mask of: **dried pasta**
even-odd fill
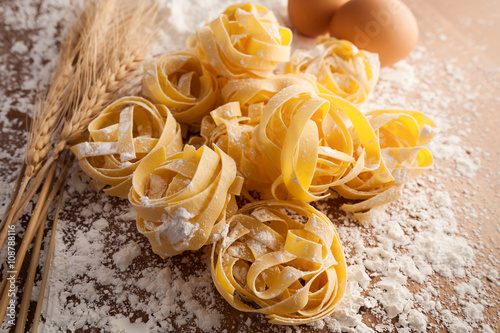
[[[395,110],[379,110],[366,113],[372,128],[376,131],[381,149],[382,161],[380,168],[374,170],[361,173],[348,182],[332,188],[344,197],[351,199],[364,200],[354,204],[345,204],[341,207],[346,211],[352,212],[359,221],[365,224],[371,221],[372,209],[393,201],[399,198],[401,187],[406,183],[414,179],[432,166],[433,162],[432,154],[423,145],[429,142],[437,132],[437,127],[431,119],[417,111]],[[355,140],[355,145],[360,144],[359,140]]]
[[[132,182],[132,176],[138,165],[145,156],[158,147],[163,147],[167,153],[173,153],[182,150],[182,141],[180,127],[167,108],[162,105],[155,105],[143,98],[137,97],[125,97],[116,101],[103,110],[99,116],[88,125],[89,140],[75,145],[71,149],[78,159],[81,167],[93,180],[92,185],[97,191],[102,189],[109,195],[127,198]]]
[[[132,188],[129,195],[129,200],[137,212],[137,229],[149,239],[154,252],[164,258],[179,254],[186,250],[196,250],[216,239],[224,229],[226,224],[226,216],[237,210],[233,195],[239,194],[243,180],[236,173],[236,166],[233,160],[216,146],[214,151],[205,145],[197,150],[192,146],[186,144],[183,151],[169,156],[164,148],[160,148],[149,155],[141,162],[134,174]]]
[[[286,325],[305,324],[328,316],[335,308],[346,290],[346,266],[342,247],[337,233],[330,220],[323,214],[307,204],[301,202],[283,201],[260,201],[245,206],[229,220],[229,231],[226,237],[216,242],[213,246],[211,272],[216,287],[223,297],[236,309],[246,312],[264,313],[271,323]],[[301,223],[299,219],[304,219],[307,223]]]
[[[220,94],[217,81],[214,75],[207,71],[196,56],[188,53],[175,53],[165,55],[155,60],[148,61],[144,65],[143,90],[143,95],[147,98],[155,103],[166,105],[179,123],[188,124],[195,127],[199,127],[202,118],[217,106]]]
[[[211,273],[217,290],[237,310],[265,314],[271,323],[286,325],[305,324],[330,315],[344,294],[346,287],[346,264],[340,239],[332,223],[325,215],[306,203],[327,197],[335,190],[341,197],[358,201],[341,206],[363,223],[368,222],[374,209],[397,198],[402,186],[432,165],[432,154],[422,146],[431,140],[436,131],[436,125],[419,111],[385,110],[362,113],[355,105],[363,103],[378,80],[380,65],[377,55],[358,49],[349,42],[327,37],[319,37],[315,48],[309,51],[297,51],[290,61],[291,31],[279,25],[275,16],[264,7],[248,3],[231,6],[215,20],[207,24],[188,39],[189,52],[168,54],[146,63],[142,85],[144,97],[125,97],[111,104],[89,126],[89,140],[71,147],[84,171],[93,178],[93,186],[115,196],[127,197],[137,212],[136,226],[139,232],[147,237],[154,252],[164,258],[212,244]],[[271,200],[257,200],[238,210],[235,198],[242,190],[256,190],[262,198],[275,198]],[[199,137],[191,137],[188,144],[183,146],[179,122],[201,132]],[[286,63],[286,74],[273,75],[276,65]]]
[[[286,74],[282,75],[274,75],[264,79],[243,79],[229,80],[222,90],[222,98],[224,103],[235,102],[239,102],[243,117],[249,116],[249,108],[253,105],[260,105],[265,106],[272,97],[285,88],[294,85],[299,85],[304,87],[312,92],[318,92],[314,80],[305,75],[295,74]],[[258,114],[259,118],[252,115],[257,123],[260,119],[261,114]]]
[[[259,181],[272,183],[271,190],[275,198],[292,198],[306,202],[323,199],[330,187],[343,184],[351,180],[362,171],[377,170],[381,160],[380,149],[374,132],[367,120],[360,111],[351,104],[340,98],[325,94],[316,94],[301,86],[291,86],[282,90],[269,101],[264,109],[261,121],[254,131],[253,139],[258,150],[257,167],[264,169],[267,176]],[[359,155],[355,156],[352,134],[345,119],[351,124],[352,129],[359,139]]]
[[[295,51],[286,67],[286,73],[299,73],[310,74],[317,78],[318,87],[322,93],[329,93],[343,98],[352,103],[359,104],[365,101],[378,80],[380,68],[380,63],[377,54],[358,49],[355,45],[348,41],[344,40],[338,40],[332,37],[319,37],[314,48],[310,50],[299,50]]]
[[[292,38],[292,32],[287,28],[280,26],[274,14],[263,7],[251,3],[230,6],[223,14],[197,31],[188,41],[188,46],[195,51],[209,69],[218,75],[229,78],[265,77],[270,75],[277,64],[287,62],[290,57],[290,46]]]
[[[203,140],[199,141],[208,145],[215,143],[230,156],[235,160],[239,170],[247,180],[247,185],[251,188],[256,189],[262,186],[260,181],[256,182],[251,180],[259,180],[267,178],[267,171],[260,167],[254,142],[252,138],[254,129],[259,123],[266,104],[277,93],[287,87],[293,85],[301,86],[308,91],[317,91],[314,82],[303,76],[297,75],[278,75],[265,79],[251,79],[229,80],[222,91],[223,101],[228,102],[210,113],[210,116],[205,117],[202,123],[201,132]],[[263,186],[269,188],[268,184]]]

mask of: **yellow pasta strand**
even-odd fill
[[[319,92],[315,85],[315,81],[308,76],[299,74],[286,74],[284,75],[274,75],[264,79],[241,79],[229,80],[222,90],[222,98],[224,103],[235,102],[239,102],[241,110],[242,116],[246,117],[249,116],[249,106],[262,103],[264,107],[272,97],[285,88],[294,85],[300,85],[312,92]],[[260,121],[260,114],[259,118],[254,120],[254,122]]]
[[[163,147],[155,151],[142,160],[134,174],[132,188],[129,195],[129,200],[137,212],[137,229],[148,238],[152,246],[154,252],[164,258],[179,254],[186,250],[196,250],[217,239],[224,230],[226,223],[226,215],[230,215],[235,212],[237,208],[232,195],[238,195],[243,181],[236,174],[236,166],[233,160],[216,146],[214,151],[205,145],[197,150],[192,146],[186,145],[183,151],[169,156]]]
[[[229,220],[229,231],[226,237],[216,242],[213,247],[211,271],[214,284],[223,297],[236,309],[246,312],[264,313],[271,323],[285,325],[305,324],[325,317],[331,314],[342,297],[346,288],[346,265],[342,247],[337,233],[330,220],[323,214],[307,204],[300,202],[271,200],[252,203],[243,207]],[[293,218],[303,219],[304,223]]]
[[[378,169],[381,160],[380,149],[376,139],[375,133],[362,113],[350,103],[331,95],[313,93],[305,87],[291,86],[282,90],[269,101],[264,109],[261,121],[255,129],[252,139],[258,151],[255,168],[262,168],[267,177],[252,181],[272,184],[271,190],[275,198],[292,198],[307,202],[323,198],[330,187],[351,181],[359,172]],[[349,121],[355,134],[359,136],[361,153],[355,157],[352,135],[344,118]]]
[[[317,91],[314,82],[305,76],[297,75],[280,75],[262,79],[249,79],[229,80],[222,91],[223,101],[228,102],[210,113],[210,116],[205,117],[202,123],[201,130],[202,139],[196,138],[190,142],[194,144],[216,144],[225,152],[234,159],[240,172],[245,176],[248,187],[257,189],[260,183],[252,182],[252,179],[264,179],[268,177],[264,168],[256,167],[259,163],[255,145],[252,140],[254,128],[259,124],[265,106],[272,97],[284,88],[293,85],[301,86],[308,91]]]
[[[137,97],[125,97],[116,101],[102,111],[100,115],[88,125],[89,140],[75,145],[71,149],[78,159],[81,167],[93,180],[92,184],[96,190],[103,190],[110,195],[127,198],[132,182],[132,176],[141,160],[157,147],[164,147],[165,151],[170,154],[182,150],[182,139],[179,125],[165,106],[161,105],[155,105],[143,98]]]
[[[352,212],[362,224],[369,223],[371,219],[372,209],[396,200],[399,196],[402,185],[414,179],[433,165],[432,155],[423,145],[429,142],[437,132],[437,128],[433,121],[420,112],[401,110],[379,110],[365,114],[378,136],[383,162],[378,169],[360,173],[348,182],[332,188],[345,198],[363,200],[355,204],[346,204],[341,207],[346,211]],[[359,140],[355,140],[355,145],[359,145]]]
[[[361,113],[356,106],[365,101],[378,80],[380,67],[377,55],[357,49],[351,42],[320,36],[313,50],[297,51],[290,60],[291,31],[279,25],[275,16],[264,7],[248,3],[230,6],[220,16],[197,31],[186,43],[190,51],[168,54],[145,63],[142,92],[145,97],[125,97],[111,104],[89,126],[89,140],[71,147],[95,188],[116,196],[127,197],[137,212],[136,224],[138,231],[147,237],[154,252],[164,258],[212,244],[211,273],[217,290],[237,310],[265,314],[271,323],[285,325],[303,324],[318,320],[331,314],[344,294],[346,287],[346,264],[339,237],[331,221],[324,214],[305,203],[327,197],[333,189],[345,198],[358,201],[341,206],[363,223],[368,223],[375,209],[398,198],[402,186],[433,165],[432,155],[424,146],[436,134],[436,125],[427,117],[418,111],[384,110]],[[241,193],[243,186],[273,200],[255,201],[238,210],[234,196]],[[191,137],[189,143],[183,147],[179,122],[200,131],[200,137]],[[285,75],[273,75],[276,65],[286,63]]]
[[[199,127],[202,118],[217,106],[220,94],[217,81],[215,77],[203,67],[199,59],[194,55],[187,53],[175,53],[165,55],[155,60],[148,61],[144,64],[143,95],[147,98],[155,103],[166,105],[179,123],[188,124],[195,127]]]
[[[308,50],[296,50],[286,68],[286,73],[299,73],[310,74],[317,78],[317,83],[321,92],[332,94],[341,97],[354,104],[359,104],[363,102],[367,99],[370,92],[374,87],[379,78],[380,64],[377,54],[362,50],[358,50],[356,46],[350,42],[345,40],[338,40],[332,37],[318,37],[315,48]]]
[[[266,77],[271,74],[277,64],[287,62],[290,56],[290,46],[292,38],[291,31],[287,28],[280,26],[274,14],[264,7],[249,3],[230,6],[225,12],[216,19],[197,31],[188,41],[188,46],[195,51],[207,67],[217,75],[229,78]]]

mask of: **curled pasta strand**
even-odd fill
[[[154,252],[163,257],[167,257],[179,254],[186,250],[196,250],[220,237],[225,229],[226,216],[236,212],[236,206],[233,195],[239,194],[243,181],[236,173],[236,166],[233,160],[216,146],[213,150],[204,145],[197,150],[192,146],[186,145],[183,151],[169,156],[164,148],[159,148],[144,159],[138,167],[133,178],[133,185],[129,195],[129,200],[137,212],[137,229],[148,238],[152,246]]]
[[[377,54],[358,49],[355,45],[348,41],[344,40],[338,40],[332,37],[318,37],[315,48],[308,50],[296,50],[286,68],[286,73],[300,73],[313,75],[317,80],[318,87],[322,93],[328,93],[341,97],[350,102],[356,104],[361,104],[367,99],[371,91],[378,81],[380,69],[380,63]]]
[[[363,201],[353,204],[345,204],[341,207],[346,211],[353,213],[361,223],[369,223],[374,209],[397,199],[404,184],[414,179],[432,166],[433,162],[432,154],[423,145],[429,142],[437,132],[437,128],[433,121],[422,113],[417,111],[395,110],[379,110],[366,113],[366,116],[377,134],[377,139],[381,148],[382,163],[378,169],[368,171],[360,173],[350,181],[338,186],[333,187],[342,197]],[[355,144],[360,143],[357,139]]]
[[[268,177],[256,181],[272,183],[271,190],[275,198],[289,197],[306,202],[324,198],[330,187],[339,185],[351,180],[360,172],[379,168],[381,161],[380,148],[374,131],[368,121],[356,107],[342,99],[331,95],[313,93],[307,87],[296,85],[285,88],[271,98],[264,109],[260,123],[254,130],[252,141],[257,148],[257,168],[265,169]],[[349,130],[348,123],[359,139],[360,154],[356,154],[351,131]]]
[[[291,31],[287,28],[280,26],[274,14],[263,7],[250,3],[235,5],[228,7],[223,14],[197,31],[188,41],[188,46],[194,50],[206,65],[216,74],[228,78],[264,77],[269,76],[277,64],[287,62],[290,56],[290,46],[292,38]]]
[[[219,93],[218,83],[214,75],[207,71],[197,57],[188,53],[174,53],[165,55],[155,60],[148,61],[144,65],[143,90],[143,95],[153,102],[165,105],[169,108],[176,120],[180,123],[198,127],[203,117],[216,107],[219,100]]]
[[[107,194],[126,198],[132,183],[132,177],[141,160],[156,148],[163,147],[168,154],[182,150],[182,141],[180,127],[168,109],[162,105],[155,105],[142,97],[125,97],[116,101],[103,110],[99,116],[88,125],[89,140],[75,145],[71,149],[78,159],[82,170],[93,179],[92,184],[96,190],[104,190]]]
[[[251,203],[242,208],[229,220],[229,230],[226,236],[213,245],[211,271],[216,288],[233,307],[243,312],[255,312],[265,314],[271,323],[285,325],[305,324],[325,317],[332,313],[346,290],[346,266],[342,247],[337,233],[331,222],[325,215],[303,202],[270,200]]]

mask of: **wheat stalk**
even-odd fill
[[[16,281],[20,270],[20,269],[24,260],[24,256],[30,244],[32,239],[28,239],[26,236],[35,232],[38,228],[38,223],[40,216],[43,216],[43,206],[49,196],[49,192],[54,178],[57,165],[54,165],[49,172],[47,179],[42,188],[39,197],[29,224],[18,251],[13,269],[8,269],[14,273],[10,273]],[[9,288],[5,287],[7,283],[7,276],[5,276],[2,282],[3,289],[0,301],[0,318],[4,318],[10,298],[9,295]]]
[[[142,35],[156,20],[159,7],[148,0],[122,2],[118,3],[114,0],[90,1],[78,22],[77,37],[67,44],[72,46],[61,51],[61,62],[57,68],[53,82],[48,91],[36,108],[25,162],[27,169],[7,219],[0,234],[0,244],[4,243],[9,225],[17,220],[40,186],[41,192],[16,257],[15,271],[19,271],[29,247],[38,229],[40,235],[50,207],[63,183],[69,168],[68,164],[56,182],[54,177],[61,154],[68,147],[82,138],[89,124],[112,99],[135,77],[147,45],[153,35]],[[0,318],[4,317],[9,298],[6,287],[6,276],[0,288],[2,295],[0,301]],[[30,303],[26,300],[23,304],[23,319]],[[36,263],[32,264],[30,269],[32,273],[36,268]],[[30,294],[30,280],[25,291]],[[39,253],[39,246],[34,250]]]
[[[52,256],[55,248],[55,235],[57,228],[59,213],[61,209],[63,200],[63,191],[61,191],[56,207],[54,214],[54,218],[51,233],[50,241],[45,260],[45,264],[43,270],[43,275],[38,298],[35,312],[34,316],[32,329],[32,333],[36,333],[38,328],[40,316],[42,310],[44,297],[49,275]],[[64,187],[65,182],[62,183],[62,190]]]
[[[136,48],[133,52],[129,52],[127,47],[120,46],[117,41],[124,42],[123,38],[118,40],[114,35],[119,36],[121,30],[127,32],[125,24],[130,23],[130,14],[128,20],[118,15],[125,9],[114,0],[105,1],[89,1],[61,47],[61,52],[53,79],[45,94],[39,93],[35,104],[33,118],[25,157],[26,171],[22,180],[14,189],[11,200],[2,221],[2,230],[0,234],[0,246],[4,244],[8,231],[8,226],[16,222],[42,183],[50,167],[58,158],[63,149],[67,147],[67,139],[75,136],[74,131],[83,132],[92,118],[86,117],[81,110],[89,110],[90,116],[95,117],[105,104],[109,101],[110,95],[118,90],[119,80],[123,80],[130,72],[138,68],[137,58],[128,59],[126,52],[138,54],[142,47]],[[65,121],[58,140],[59,144],[51,151],[61,121],[69,112],[71,121]],[[124,61],[118,62],[118,69],[113,67],[111,61],[119,57]],[[132,25],[139,31],[140,27]],[[131,36],[129,32],[124,36]],[[117,11],[117,16],[112,16]]]
[[[73,70],[72,61],[76,51],[73,44],[79,33],[78,29],[74,28],[62,44],[61,48],[61,52],[52,83],[47,89],[46,93],[37,93],[32,119],[25,158],[19,174],[18,181],[12,193],[10,202],[4,214],[1,225],[3,229],[2,231],[7,231],[8,226],[17,220],[14,217],[20,208],[21,200],[31,179],[39,172],[43,162],[47,156],[52,145],[51,140],[54,134],[57,130],[58,126],[66,111],[64,107],[60,105],[60,101],[66,92],[66,88]],[[0,246],[4,244],[6,232],[0,233]],[[21,205],[21,211],[26,207]]]
[[[88,27],[95,8],[89,6],[84,11],[61,44],[59,59],[51,83],[44,88],[42,84],[36,96],[25,157],[15,187],[12,193],[9,205],[6,210],[1,224],[2,228],[0,235],[0,247],[4,244],[9,226],[16,221],[41,184],[41,181],[33,183],[28,187],[32,179],[40,173],[43,174],[41,178],[45,177],[48,168],[42,168],[43,164],[49,153],[52,146],[52,141],[60,123],[68,109],[68,105],[64,103],[64,98],[68,91],[68,85],[74,71],[74,61],[80,52],[82,34]]]
[[[22,298],[21,305],[18,315],[16,326],[16,332],[24,332],[25,325],[30,303],[32,290],[33,288],[38,261],[44,233],[44,229],[46,222],[45,218],[40,225],[36,233],[36,238],[32,252],[32,255],[25,284],[24,293]]]
[[[61,43],[60,53],[54,74],[51,79],[51,84],[41,84],[36,95],[33,110],[32,120],[29,129],[29,136],[24,161],[18,175],[18,180],[13,190],[9,204],[5,211],[2,219],[1,228],[5,225],[7,219],[11,211],[17,209],[20,199],[23,195],[30,180],[37,174],[49,152],[51,147],[51,140],[57,130],[59,124],[67,109],[61,102],[67,90],[68,83],[71,79],[71,75],[74,69],[73,62],[79,51],[79,47],[78,43],[82,33],[89,24],[89,17],[92,16],[90,6],[80,15],[77,21],[73,25]]]
[[[64,166],[58,179],[48,197],[49,198],[48,202],[44,204],[38,227],[36,231],[36,238],[34,246],[32,250],[32,255],[27,277],[23,293],[23,296],[16,326],[16,332],[23,332],[29,308],[36,270],[38,265],[38,261],[47,217],[47,213],[51,204],[58,192],[59,194],[59,200],[54,215],[51,238],[49,248],[45,262],[46,262],[46,266],[44,269],[44,278],[46,278],[45,273],[45,269],[50,266],[50,256],[53,250],[53,244],[57,225],[58,217],[62,203],[63,193],[66,177],[74,160],[74,155],[69,158],[66,158],[63,164]],[[29,238],[35,236],[26,234],[24,238]],[[29,243],[33,239],[28,239]]]

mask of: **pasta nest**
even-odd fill
[[[423,146],[432,140],[437,132],[437,128],[434,122],[422,113],[417,111],[397,110],[379,110],[368,112],[366,116],[377,135],[377,139],[381,148],[382,162],[376,170],[362,172],[351,180],[333,188],[342,196],[349,199],[363,200],[354,204],[345,204],[341,207],[346,211],[352,212],[359,221],[364,224],[369,223],[374,208],[396,200],[400,195],[402,186],[416,178],[423,172],[432,166],[433,160],[431,152]],[[361,145],[357,137],[354,142],[355,146]]]
[[[237,176],[235,162],[215,145],[215,151],[204,145],[197,150],[193,146],[185,145],[183,151],[169,156],[164,148],[160,148],[146,157],[139,165],[133,177],[133,185],[129,195],[129,200],[137,212],[137,230],[148,238],[155,253],[165,258],[179,254],[186,250],[196,250],[216,239],[225,228],[226,218],[237,210],[233,195],[239,195],[242,184],[242,178]]]
[[[362,171],[377,170],[381,161],[380,148],[375,134],[368,121],[356,107],[342,99],[328,94],[317,94],[302,86],[291,86],[282,90],[270,99],[263,111],[261,121],[253,132],[252,143],[256,148],[254,168],[261,170],[258,174],[261,178],[251,179],[256,182],[261,182],[263,187],[267,184],[271,184],[272,195],[276,198],[291,198],[306,202],[317,200],[325,197],[329,188],[343,184],[353,179]],[[359,138],[359,145],[354,147],[353,133]],[[356,147],[359,152],[354,152]]]
[[[259,78],[241,79],[229,80],[222,90],[222,99],[224,103],[237,102],[240,104],[241,113],[244,117],[249,116],[250,107],[254,106],[254,113],[256,105],[265,106],[270,99],[280,91],[285,88],[294,85],[299,85],[308,89],[312,92],[318,92],[314,81],[309,76],[298,74],[285,74],[281,75],[274,75],[267,78]],[[260,116],[255,120],[260,120]]]
[[[116,101],[103,110],[98,117],[91,122],[88,127],[89,135],[89,140],[75,145],[71,149],[76,156],[83,171],[92,178],[92,186],[98,191],[102,189],[109,195],[127,198],[132,182],[132,176],[142,159],[146,157],[150,152],[159,147],[163,147],[167,153],[173,153],[182,150],[182,141],[180,127],[166,106],[156,105],[143,98],[137,97],[125,97]]]
[[[331,222],[326,216],[309,205],[301,202],[271,200],[251,203],[240,209],[229,221],[229,231],[225,237],[215,243],[213,247],[211,271],[214,284],[222,296],[235,308],[241,311],[263,313],[272,323],[287,325],[309,323],[331,314],[346,290],[346,266],[343,251],[338,234]]]
[[[286,70],[287,73],[298,73],[309,74],[316,77],[318,86],[321,92],[332,94],[341,97],[354,104],[359,104],[365,101],[378,81],[380,69],[380,63],[378,58],[378,54],[358,49],[355,45],[346,40],[338,40],[332,37],[318,37],[315,48],[308,50],[299,50],[295,51],[289,63],[287,63]]]
[[[222,92],[223,99],[227,104],[220,106],[203,119],[201,130],[201,138],[194,139],[193,142],[205,143],[209,146],[214,143],[235,160],[240,171],[246,176],[259,170],[253,167],[252,156],[254,150],[251,146],[253,131],[260,121],[265,106],[270,98],[286,87],[293,85],[300,85],[312,91],[316,90],[314,83],[307,78],[299,75],[279,75],[264,79],[251,79],[229,80]]]
[[[289,61],[291,49],[292,33],[288,28],[280,26],[274,14],[263,7],[251,3],[229,6],[223,14],[197,31],[195,35],[191,36],[188,41],[188,46],[194,50],[206,65],[212,71],[218,75],[228,78],[264,77],[271,74],[277,64]]]
[[[166,105],[179,123],[188,124],[194,127],[199,127],[203,117],[216,107],[219,100],[220,91],[215,76],[206,70],[200,61],[195,55],[187,53],[175,53],[165,55],[155,60],[148,61],[144,65],[143,90],[143,95],[147,98],[155,103]]]

